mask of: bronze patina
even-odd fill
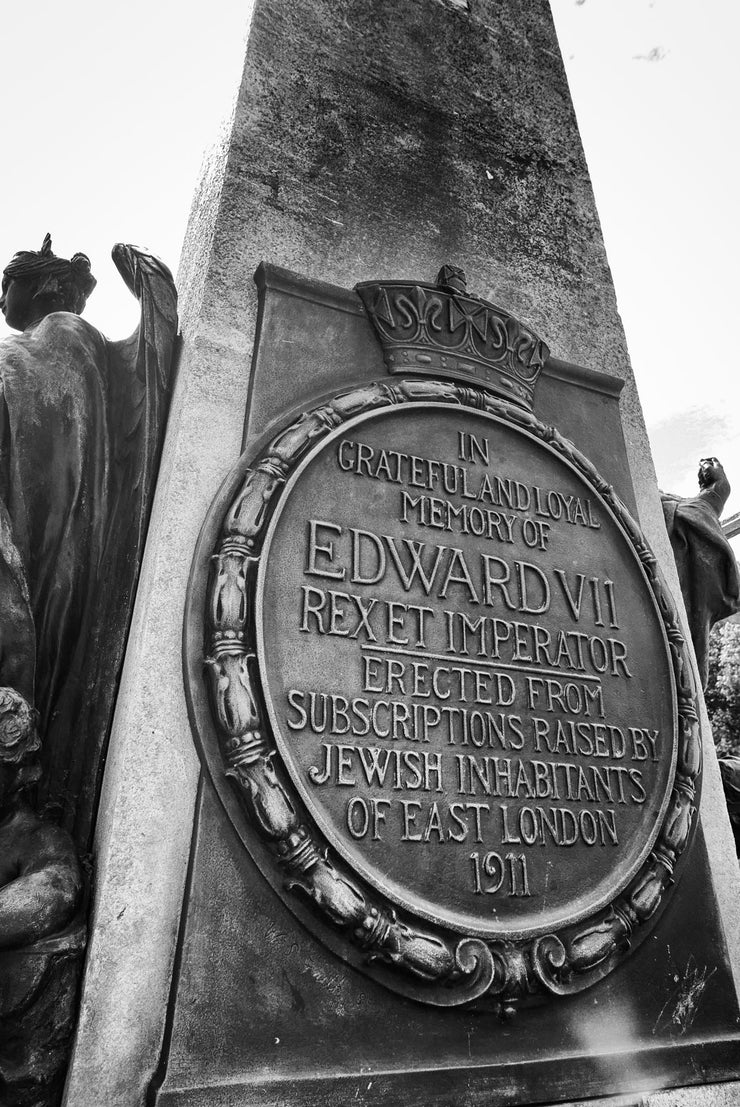
[[[78,985],[86,940],[87,887],[78,857],[89,851],[107,742],[169,400],[177,324],[175,287],[168,269],[145,251],[119,243],[112,253],[120,273],[141,304],[141,323],[128,340],[110,341],[79,315],[96,284],[87,255],[78,252],[70,260],[54,255],[48,234],[40,250],[18,252],[3,270],[1,308],[7,324],[20,333],[0,341],[0,1100],[22,1107],[48,1107],[59,1102],[76,1013]]]

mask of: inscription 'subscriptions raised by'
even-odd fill
[[[508,1003],[538,991],[574,992],[609,972],[661,905],[690,832],[700,763],[693,684],[672,605],[650,553],[622,505],[577,450],[530,414],[484,392],[447,383],[396,380],[342,396],[295,423],[236,478],[208,586],[206,637],[214,733],[202,737],[220,789],[224,763],[238,785],[240,831],[256,858],[298,913],[309,909],[334,946],[357,964],[365,952],[386,984],[430,1002],[452,1005],[488,997]]]

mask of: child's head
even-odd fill
[[[35,757],[41,745],[36,726],[37,714],[20,693],[9,687],[0,687],[0,804],[12,795],[34,782],[39,774],[35,770]]]

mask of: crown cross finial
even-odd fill
[[[445,264],[439,271],[436,280],[436,284],[439,289],[453,293],[458,293],[465,294],[467,290],[467,284],[465,272],[462,268],[449,264]]]
[[[531,329],[504,310],[467,292],[465,273],[461,268],[446,263],[439,271],[435,285],[406,281],[364,282],[356,286],[383,349],[384,357],[389,372],[449,377],[476,384],[532,411],[535,384],[549,353],[548,347]]]

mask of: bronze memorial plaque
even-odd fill
[[[301,417],[232,479],[209,583],[205,634],[215,735],[204,739],[209,764],[245,843],[287,903],[336,950],[392,987],[433,1004],[460,1004],[485,997],[510,1003],[534,993],[576,992],[611,970],[663,904],[693,823],[700,756],[692,681],[672,605],[649,550],[622,505],[577,449],[527,411],[479,387],[397,376],[341,396]],[[238,784],[229,792],[223,768]]]

